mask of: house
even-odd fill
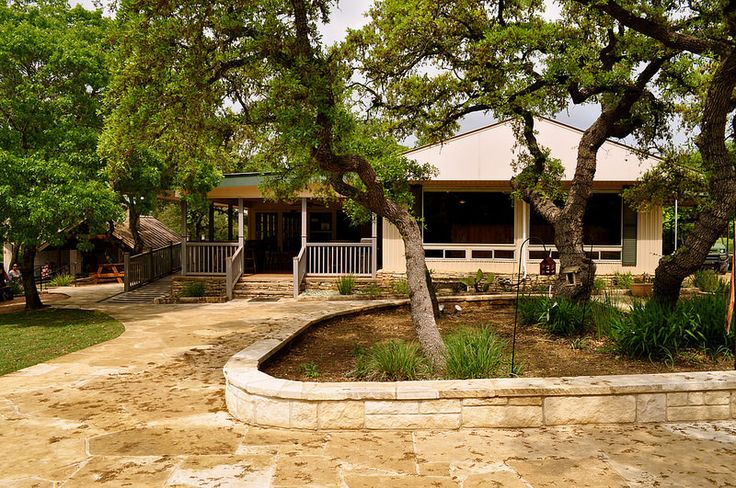
[[[520,262],[530,271],[551,251],[554,258],[553,229],[527,204],[511,196],[510,180],[514,174],[512,164],[520,151],[510,121],[504,121],[434,144],[408,151],[407,156],[417,161],[434,165],[439,173],[429,181],[417,182],[414,187],[417,210],[424,222],[423,237],[428,267],[440,273],[465,273],[479,269],[502,274],[515,274]],[[404,247],[397,229],[387,221],[375,217],[371,224],[353,228],[338,204],[324,204],[306,189],[289,202],[273,202],[265,199],[258,186],[262,180],[257,174],[228,174],[220,184],[207,195],[214,204],[238,209],[238,241],[226,243],[186,242],[184,274],[225,274],[228,260],[234,273],[293,273],[297,286],[305,276],[337,276],[347,274],[375,277],[378,273],[395,274],[405,272]],[[655,206],[645,212],[637,212],[622,201],[621,191],[657,162],[656,158],[642,155],[632,148],[609,140],[600,149],[593,193],[585,219],[585,248],[598,265],[598,274],[611,274],[615,272],[653,273],[662,252],[662,208]],[[565,164],[565,180],[569,181],[575,171],[577,145],[583,131],[549,119],[538,119],[536,126],[540,143]],[[530,236],[533,241],[520,252],[521,244]],[[229,276],[229,282],[232,286],[236,276]]]
[[[511,197],[510,179],[515,175],[511,162],[517,159],[519,150],[510,121],[505,121],[407,152],[408,157],[422,163],[430,163],[438,169],[438,176],[422,183],[416,194],[420,212],[424,220],[424,245],[428,267],[439,272],[467,272],[479,269],[499,273],[515,273],[518,268],[519,250],[525,239],[532,238],[521,257],[531,272],[545,255],[543,241],[548,249],[554,249],[554,233],[552,228],[529,204]],[[657,158],[641,155],[628,146],[608,140],[598,151],[598,162],[593,189],[584,220],[585,248],[596,263],[599,274],[612,274],[616,272],[653,273],[662,254],[662,207],[654,206],[646,212],[637,212],[627,206],[621,197],[621,191],[636,181],[640,175],[657,163]],[[582,134],[581,130],[552,120],[541,118],[535,122],[539,143],[550,149],[552,156],[562,161],[565,172],[564,181],[570,181],[575,171],[578,142]],[[386,221],[383,230],[383,272],[404,272],[403,244],[397,230]]]

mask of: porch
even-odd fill
[[[291,202],[269,202],[261,198],[229,198],[210,194],[211,215],[218,206],[228,217],[228,239],[223,241],[185,239],[182,243],[182,275],[207,275],[224,276],[228,299],[233,297],[235,288],[241,280],[241,276],[253,276],[257,279],[264,276],[290,280],[294,296],[298,296],[303,279],[308,276],[318,277],[350,275],[375,278],[379,265],[379,231],[378,220],[375,216],[369,224],[353,226],[338,203],[326,204],[306,196]],[[182,235],[189,236],[186,219],[182,218]],[[186,204],[182,201],[182,215],[186,215]]]

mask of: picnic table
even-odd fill
[[[99,280],[115,279],[119,283],[123,284],[123,279],[125,275],[124,272],[119,271],[118,267],[123,268],[124,264],[122,263],[105,263],[98,266],[97,272],[90,274],[90,279],[96,284],[98,284]]]

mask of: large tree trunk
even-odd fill
[[[589,300],[592,293],[596,269],[595,263],[587,257],[583,247],[582,219],[576,219],[560,218],[555,225],[555,242],[560,258],[560,268],[558,278],[553,287],[554,295],[568,298],[575,301],[582,302]]]
[[[406,264],[412,320],[416,330],[419,341],[425,354],[433,364],[434,370],[440,372],[446,369],[445,346],[436,324],[433,294],[429,286],[430,280],[426,265],[420,229],[416,221],[408,211],[404,210],[391,220],[397,227],[405,245]]]
[[[140,235],[139,229],[140,227],[140,213],[133,201],[133,197],[130,197],[128,204],[128,218],[130,231],[134,241],[134,245],[133,254],[137,254],[143,251],[144,243]]]
[[[36,287],[34,272],[34,266],[36,251],[35,247],[21,246],[20,254],[21,258],[21,266],[22,280],[26,305],[25,310],[35,310],[43,307],[38,291]]]
[[[685,242],[674,255],[663,257],[656,270],[653,291],[653,299],[670,306],[674,305],[678,299],[683,280],[701,267],[711,247],[727,227],[729,219],[736,208],[736,167],[725,143],[725,133],[728,113],[732,110],[732,96],[736,83],[736,55],[732,51],[723,59],[712,80],[705,101],[701,123],[701,132],[696,142],[701,153],[704,168],[711,173],[709,185],[712,203],[704,208]]]

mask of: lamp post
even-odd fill
[[[518,306],[521,280],[521,268],[524,245],[529,243],[532,240],[536,241],[542,244],[545,253],[549,254],[544,258],[540,264],[540,275],[548,276],[556,274],[556,264],[554,260],[551,256],[551,251],[547,250],[545,242],[541,239],[536,237],[530,236],[522,242],[519,251],[519,260],[517,286],[517,291],[515,307],[515,314],[513,332],[512,348],[511,371],[511,376],[515,376],[515,351],[518,317]]]

